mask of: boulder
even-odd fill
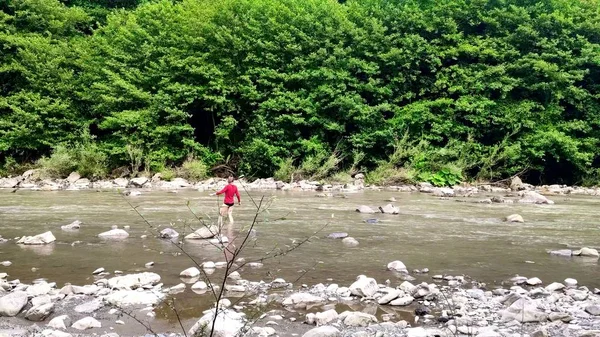
[[[75,312],[89,314],[94,312],[101,308],[103,305],[102,301],[98,299],[94,299],[94,300],[89,301],[76,306],[74,309]]]
[[[539,285],[543,283],[539,278],[535,277],[527,280],[527,284],[531,286],[534,286]]]
[[[573,255],[578,256],[594,257],[598,257],[600,256],[599,252],[595,249],[584,247],[579,250],[575,251],[573,251]]]
[[[379,207],[379,210],[382,212],[380,213],[389,214],[399,214],[400,211],[399,208],[391,204],[388,204],[382,207]]]
[[[191,288],[193,290],[206,290],[208,289],[208,285],[203,281],[199,281],[195,283],[194,283]]]
[[[299,305],[309,305],[323,303],[324,301],[322,298],[308,293],[298,292],[300,293],[295,293],[291,295],[284,299],[282,303],[284,306]]]
[[[118,307],[137,306],[150,306],[158,303],[164,298],[164,294],[158,292],[152,291],[124,290],[118,290],[107,295],[103,297],[104,301],[110,304]]]
[[[54,242],[56,239],[52,233],[51,231],[47,231],[47,232],[33,236],[24,236],[20,238],[21,239],[17,241],[17,244],[30,245],[39,245],[48,244]]]
[[[160,275],[150,272],[142,272],[144,273],[131,274],[120,276],[113,277],[108,280],[108,287],[112,289],[123,290],[134,290],[140,288],[150,288],[155,285],[159,283],[161,279]]]
[[[32,285],[28,287],[26,291],[28,296],[33,297],[34,297],[47,294],[52,290],[52,286],[46,282],[41,282]]]
[[[200,318],[189,331],[189,336],[204,337],[231,337],[238,336],[245,326],[245,319],[243,313],[239,313],[229,309],[219,310],[216,314],[216,321],[215,318],[215,309],[207,311],[205,315]],[[214,334],[210,334],[213,322],[214,320]]]
[[[0,188],[15,188],[19,183],[21,181],[15,178],[3,178],[5,179],[0,179]]]
[[[383,305],[387,304],[399,297],[401,294],[402,296],[402,291],[394,289],[391,289],[389,292],[380,298],[378,300],[378,304]]]
[[[74,183],[80,179],[81,179],[81,175],[77,172],[72,172],[66,179],[66,180],[69,184],[73,184]]]
[[[28,300],[28,296],[26,292],[20,291],[14,291],[0,298],[0,317],[12,317],[17,315],[23,308],[27,304]]]
[[[536,304],[532,301],[526,297],[522,297],[515,301],[505,310],[501,312],[502,321],[507,322],[514,320],[522,323],[535,322],[542,322],[547,320],[547,315],[543,311],[539,311]]]
[[[371,214],[375,213],[375,212],[371,207],[363,205],[361,205],[355,210],[360,213]]]
[[[131,185],[132,185],[139,188],[139,187],[143,187],[143,185],[147,183],[150,180],[146,177],[138,177],[130,180]]]
[[[376,317],[372,315],[366,313],[360,312],[351,312],[347,311],[339,315],[339,319],[347,326],[354,327],[365,327],[372,323],[376,323],[377,321]]]
[[[553,201],[548,199],[544,196],[534,191],[527,191],[521,193],[521,199],[519,199],[519,203],[540,204],[554,204],[554,202]]]
[[[342,242],[345,246],[350,247],[355,247],[359,245],[359,242],[355,239],[352,237],[347,237],[343,239],[342,238]]]
[[[209,239],[215,237],[218,233],[219,235],[219,230],[218,226],[212,225],[210,226],[204,226],[200,228],[194,232],[186,236],[185,239]]]
[[[331,309],[326,311],[317,313],[315,316],[315,322],[318,326],[322,326],[335,321],[338,319],[338,313],[333,309]]]
[[[164,228],[160,233],[160,237],[162,238],[171,239],[179,237],[179,233],[173,229],[171,228]]]
[[[336,239],[342,239],[348,237],[348,233],[342,232],[335,232],[328,235],[327,238]]]
[[[124,230],[120,229],[114,229],[98,234],[99,239],[100,238],[107,239],[123,239],[128,237],[129,233]]]
[[[513,191],[517,191],[522,190],[524,186],[522,180],[517,176],[516,176],[511,179],[510,189]]]
[[[509,222],[524,223],[524,220],[522,216],[518,214],[514,214],[507,216],[505,219],[505,221]]]
[[[590,305],[586,307],[585,310],[587,313],[593,316],[600,316],[600,305]]]
[[[180,273],[180,277],[193,278],[197,277],[200,275],[200,271],[198,268],[194,267],[191,267],[185,270]]]
[[[73,323],[72,328],[79,330],[85,330],[95,328],[101,328],[102,326],[100,322],[95,319],[91,317],[85,317]]]
[[[46,319],[53,311],[54,309],[54,304],[52,303],[45,303],[47,304],[43,304],[36,306],[33,307],[26,312],[25,317],[27,320],[34,321],[42,321]]]
[[[322,326],[310,330],[301,336],[304,337],[340,337],[341,335],[340,331],[336,328],[332,326]]]
[[[68,315],[59,315],[61,316],[54,317],[48,324],[48,326],[54,329],[61,329],[65,330],[68,328],[66,327],[70,325],[70,320]]]
[[[389,270],[399,272],[408,273],[407,268],[404,264],[404,263],[398,260],[388,263],[387,268]]]
[[[570,278],[568,278],[564,280],[565,285],[568,287],[573,287],[577,286],[578,282],[576,279]]]
[[[546,290],[550,292],[553,292],[565,288],[565,285],[561,284],[563,283],[554,282],[553,283],[545,287],[545,291]]]
[[[78,220],[76,220],[70,224],[61,226],[61,229],[65,231],[75,230],[80,229],[82,222]]]
[[[379,288],[375,279],[371,278],[362,275],[349,287],[351,294],[356,296],[365,297],[371,297],[377,293]]]
[[[404,297],[400,297],[390,302],[389,304],[393,306],[406,306],[411,304],[414,300],[415,299],[411,296],[402,296]]]

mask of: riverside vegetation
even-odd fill
[[[349,180],[356,172],[366,173],[367,182],[379,184],[418,181],[449,186],[463,180],[494,180],[526,171],[528,182],[592,185],[598,183],[600,132],[600,39],[599,0],[501,0],[403,1],[263,0],[119,0],[2,0],[0,22],[0,164],[3,176],[19,174],[35,166],[56,179],[76,170],[87,178],[161,172],[166,180],[180,175],[195,179],[229,170],[254,177]]]

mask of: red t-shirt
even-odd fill
[[[225,194],[224,203],[229,204],[233,204],[234,202],[234,195],[237,196],[238,204],[240,201],[240,195],[237,186],[236,186],[232,184],[228,184],[220,191],[216,193],[217,195],[224,194]]]

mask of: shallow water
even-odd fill
[[[600,267],[597,259],[553,257],[547,253],[547,249],[600,247],[600,198],[554,196],[555,205],[485,204],[456,202],[464,198],[441,200],[426,194],[368,191],[349,195],[345,198],[317,198],[314,192],[270,192],[251,192],[257,203],[263,194],[266,202],[271,202],[268,214],[261,214],[255,227],[256,237],[241,256],[248,259],[259,258],[308,237],[315,236],[309,242],[285,256],[265,261],[265,267],[256,269],[246,268],[240,272],[244,278],[252,280],[269,280],[280,277],[296,284],[337,283],[348,286],[359,274],[366,274],[382,282],[388,279],[395,280],[396,276],[386,270],[386,263],[395,260],[402,260],[409,269],[430,268],[430,274],[466,275],[489,284],[499,284],[515,275],[541,278],[546,284],[572,277],[589,287],[600,287]],[[208,192],[184,191],[174,194],[163,191],[145,191],[139,197],[123,197],[115,192],[75,191],[42,192],[26,191],[0,191],[0,234],[5,238],[39,234],[50,229],[58,240],[53,244],[44,246],[20,246],[11,241],[0,245],[0,261],[9,260],[14,264],[9,267],[0,267],[0,272],[8,272],[11,279],[18,278],[25,283],[42,277],[61,286],[67,282],[79,285],[93,283],[92,271],[101,266],[108,271],[121,270],[125,272],[152,271],[160,274],[166,287],[178,284],[180,271],[193,265],[187,257],[174,254],[180,251],[170,242],[153,237],[155,230],[169,226],[183,233],[199,227],[188,207],[207,220],[216,214],[219,199],[208,196]],[[198,295],[188,289],[175,297],[184,317],[200,317],[200,311],[212,302],[209,295]],[[185,242],[186,251],[198,261],[224,261],[224,255],[212,246],[195,242]],[[234,209],[236,223],[228,235],[235,236],[252,222],[255,208],[247,196],[243,196],[243,206]],[[402,213],[398,215],[360,214],[353,211],[357,205],[366,204],[376,208],[393,195]],[[112,225],[131,226],[129,239],[115,241],[98,239],[97,234],[110,229]],[[361,243],[355,248],[344,247],[341,240],[325,239],[330,232],[347,232]],[[167,308],[157,312],[158,326],[170,326],[176,323]],[[514,213],[522,214],[526,224],[504,223],[501,218]],[[80,231],[66,232],[59,228],[76,220],[84,222]],[[152,228],[134,211],[127,200],[146,218]],[[379,218],[378,224],[368,224],[363,221],[368,218]],[[155,262],[154,268],[148,269],[143,265],[151,260]]]

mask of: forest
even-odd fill
[[[0,175],[15,175],[31,168],[41,168],[50,176],[61,178],[76,170],[92,180],[122,174],[135,175],[161,173],[166,180],[182,174],[198,179],[228,171],[245,176],[344,181],[361,171],[369,183],[380,184],[427,181],[437,185],[452,185],[462,181],[495,181],[519,174],[530,183],[597,185],[600,179],[600,0],[136,0],[0,0]]]

